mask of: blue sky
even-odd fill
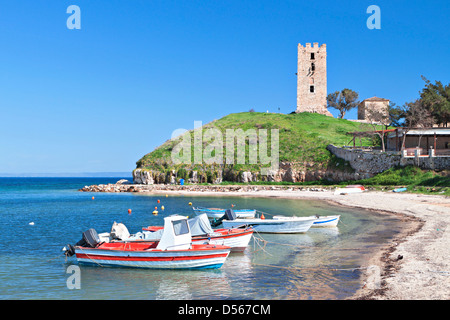
[[[328,92],[349,88],[359,92],[361,100],[376,95],[401,105],[416,98],[423,87],[422,74],[432,81],[450,82],[450,24],[448,19],[450,1],[298,1],[194,1],[142,0],[124,1],[55,1],[1,1],[0,8],[0,173],[38,172],[79,172],[132,171],[139,158],[170,138],[172,132],[178,128],[192,129],[195,119],[206,123],[230,113],[254,110],[288,113],[295,110],[297,43],[316,42],[327,44]],[[381,30],[370,30],[366,27],[367,7],[374,4],[381,8]],[[70,30],[66,27],[67,7],[73,4],[81,8],[81,30]],[[355,111],[347,113],[346,118],[356,118]]]

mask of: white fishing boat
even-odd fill
[[[310,216],[309,218],[315,219],[314,220],[313,224],[310,228],[330,227],[336,227],[339,221],[340,217],[340,215],[333,215],[331,216]],[[273,219],[278,220],[286,219],[291,217],[281,216],[274,216]]]
[[[349,185],[344,188],[336,188],[334,195],[341,195],[357,193],[361,193],[366,190],[365,189],[364,186],[360,185]]]
[[[199,214],[206,213],[209,219],[217,219],[223,217],[227,209],[215,208],[193,207],[192,208],[196,214]],[[256,213],[256,209],[235,209],[237,210],[233,210],[238,218],[254,218]]]
[[[193,244],[189,226],[186,217],[174,215],[164,218],[164,227],[160,241],[126,242],[128,241],[114,242],[101,242],[100,238],[93,228],[83,234],[83,239],[74,247],[69,245],[69,249],[65,249],[68,256],[75,254],[78,262],[82,264],[88,264],[98,266],[115,266],[145,268],[168,269],[214,268],[220,268],[230,253],[231,248],[227,246],[207,244]]]
[[[310,217],[291,217],[280,216],[276,219],[255,218],[251,219],[240,219],[238,218],[234,219],[222,220],[223,228],[234,228],[244,226],[251,226],[256,232],[263,233],[304,233],[308,231],[313,224],[316,218]]]
[[[312,228],[329,227],[336,227],[339,221],[340,217],[340,215],[333,215],[329,216],[311,216],[315,218],[315,220],[312,226]]]
[[[198,244],[217,244],[231,247],[231,252],[242,252],[247,248],[253,233],[253,229],[250,227],[224,229],[226,228],[218,229],[212,229],[207,216],[205,213],[188,220],[189,225],[192,237],[192,242]],[[151,226],[143,228],[143,232],[140,232],[127,238],[127,241],[139,241],[158,240],[163,232],[163,227],[157,226]]]

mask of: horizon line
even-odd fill
[[[118,171],[116,172],[65,172],[59,173],[51,172],[43,173],[36,172],[14,173],[0,173],[0,177],[132,177],[132,171]]]

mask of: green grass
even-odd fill
[[[371,178],[358,181],[354,181],[354,183],[358,183],[367,186],[373,186],[379,188],[389,186],[389,187],[383,189],[391,190],[397,187],[407,187],[407,192],[412,192],[436,194],[441,194],[450,196],[450,176],[443,173],[440,174],[433,171],[425,170],[421,170],[420,168],[412,166],[403,167],[391,168]]]
[[[202,133],[209,128],[216,128],[221,130],[225,146],[225,135],[226,129],[267,129],[269,136],[268,146],[270,146],[270,129],[279,129],[279,160],[285,162],[298,163],[302,165],[309,164],[308,170],[328,169],[337,170],[352,170],[346,161],[339,159],[326,150],[328,143],[340,146],[349,144],[352,137],[348,132],[359,131],[371,131],[371,125],[364,125],[343,119],[339,119],[311,113],[289,114],[281,114],[250,112],[242,112],[228,115],[203,126]],[[223,167],[218,164],[194,164],[193,145],[194,138],[193,131],[190,131],[192,146],[192,164],[172,164],[171,153],[174,147],[179,143],[180,139],[169,140],[137,161],[137,168],[146,169],[152,171],[158,183],[163,183],[169,171],[175,170],[178,178],[188,179],[192,174],[193,169],[197,171],[200,183],[211,183],[218,175],[219,171],[223,170],[223,184],[240,184],[235,182],[242,171],[260,172],[261,164],[258,159],[258,164],[249,164],[248,140],[245,141],[246,153],[246,163],[242,164],[227,165]],[[369,179],[339,183],[327,181],[313,181],[292,183],[288,182],[272,182],[262,181],[246,183],[256,185],[285,185],[334,186],[357,183],[377,189],[391,190],[397,187],[404,186],[408,188],[408,192],[414,192],[450,195],[450,177],[431,171],[424,171],[416,167],[392,168]],[[362,138],[361,146],[373,146],[379,143],[377,138]],[[203,141],[203,148],[209,145],[211,141]],[[235,142],[235,164],[237,155]],[[358,138],[357,145],[361,142]]]
[[[267,129],[269,137],[268,145],[270,150],[270,129],[279,129],[279,160],[285,162],[312,163],[315,168],[333,166],[339,163],[326,148],[329,143],[340,146],[349,144],[352,137],[347,132],[366,130],[372,129],[368,124],[363,129],[360,123],[353,122],[343,119],[339,119],[311,113],[287,114],[281,114],[250,112],[242,112],[228,115],[203,126],[203,134],[207,128],[217,128],[223,133],[224,149],[223,154],[225,160],[225,135],[226,129]],[[168,169],[176,169],[185,168],[191,170],[210,170],[212,166],[203,164],[180,165],[176,166],[172,163],[171,154],[174,147],[179,143],[180,139],[167,141],[159,147],[144,156],[136,163],[138,168],[142,168],[164,172]],[[261,164],[259,157],[257,164],[249,164],[248,139],[246,145],[246,163],[232,166],[234,171],[259,171]],[[360,143],[364,146],[370,146],[377,145],[377,139],[365,138]],[[191,162],[194,163],[193,140],[193,130],[191,133],[192,150],[191,155]],[[203,147],[209,144],[209,141],[203,141]],[[237,154],[235,149],[235,164]]]
[[[304,186],[327,187],[337,187],[352,184],[361,184],[367,187],[371,187],[377,190],[388,191],[392,192],[393,189],[400,187],[407,187],[407,192],[426,194],[430,194],[450,196],[450,176],[447,172],[441,173],[437,173],[432,171],[428,171],[412,166],[402,167],[392,168],[371,178],[362,180],[336,183],[325,180],[319,181],[297,182],[272,182],[262,181],[245,183],[241,183],[224,181],[220,185],[273,185],[282,186],[297,185]]]

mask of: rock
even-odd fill
[[[118,185],[131,184],[131,182],[125,179],[122,179],[118,181],[117,180],[116,185]]]

